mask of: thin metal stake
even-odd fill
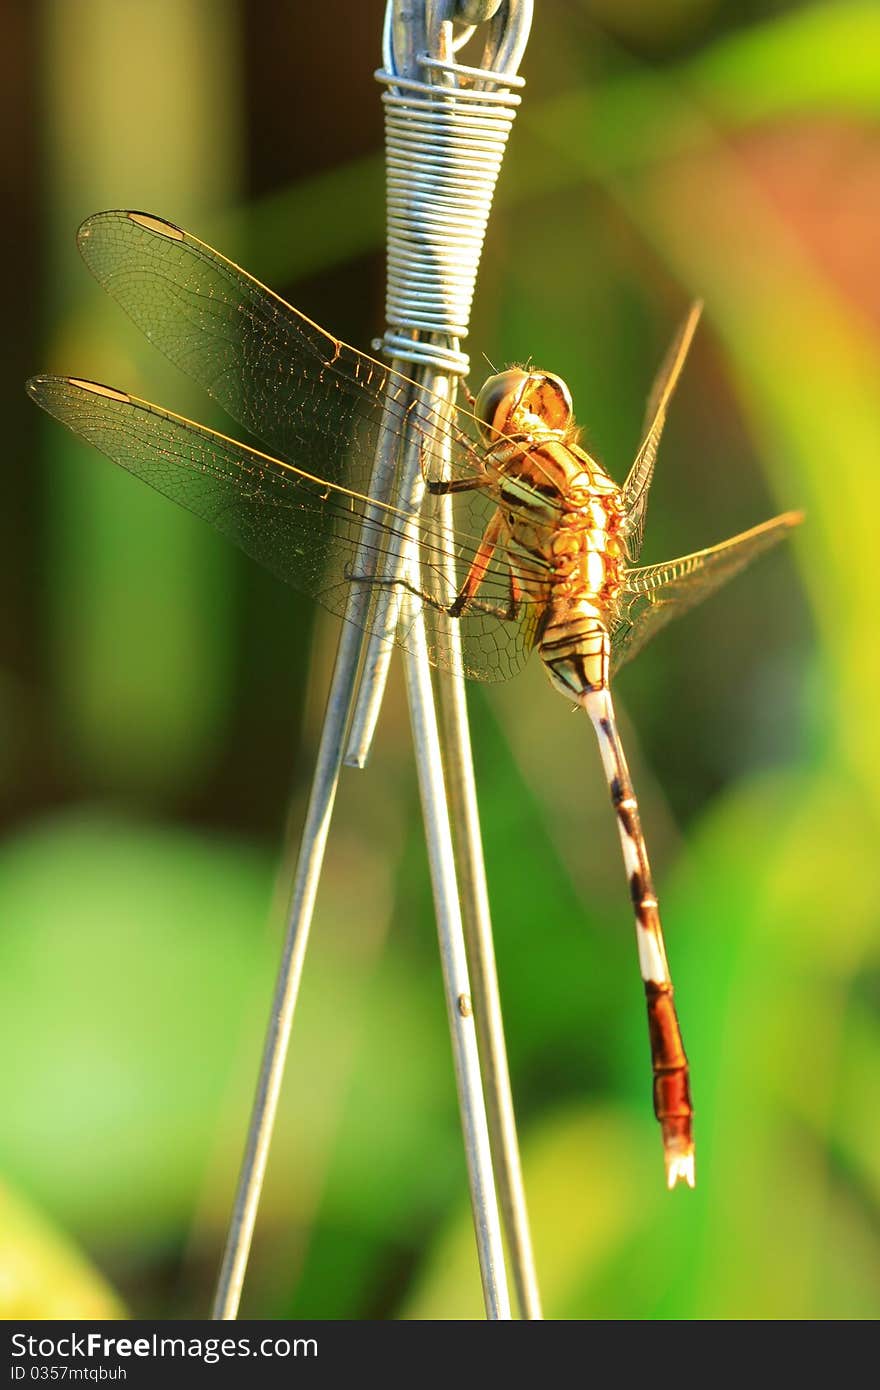
[[[501,1155],[505,1173],[500,1183],[521,1308],[525,1317],[540,1317],[522,1190],[490,936],[472,949],[478,994],[484,1063],[494,1069],[489,1091],[493,1112],[494,1146],[489,1141],[444,780],[424,622],[417,605],[407,600],[416,649],[405,657],[406,678],[432,880],[482,1282],[488,1318],[511,1317],[492,1165],[492,1147]],[[344,751],[344,738],[362,650],[362,626],[371,597],[369,584],[353,584],[334,671],[292,894],[288,927],[233,1214],[213,1309],[215,1319],[233,1319],[237,1315],[266,1165],[316,896]],[[473,782],[462,691],[457,715],[454,701],[446,721],[452,734],[454,803],[458,806],[465,872],[475,885],[467,914],[475,932],[488,927],[488,911]],[[369,494],[387,500],[394,481],[398,443],[389,426],[382,433]],[[399,504],[412,507],[419,499],[418,442],[410,438],[396,492]],[[373,572],[370,520],[366,521],[361,540],[361,559],[354,571],[365,578]],[[446,395],[449,381],[427,369],[424,383]],[[404,27],[413,20],[403,5]],[[395,408],[401,405],[398,387]]]
[[[458,896],[451,832],[446,804],[443,769],[423,619],[419,606],[406,603],[410,618],[412,648],[405,653],[406,683],[433,889],[440,950],[480,1268],[487,1317],[492,1321],[512,1318],[504,1268],[504,1256],[481,1077],[466,954]]]
[[[455,856],[461,899],[462,914],[493,1159],[509,1262],[520,1313],[525,1320],[539,1320],[543,1317],[528,1216],[505,1041],[481,834],[464,681],[452,677],[439,680],[439,702],[445,783],[455,832]]]
[[[421,604],[407,596],[402,610],[410,636],[404,659],[415,758],[418,773],[454,1059],[474,1225],[487,1317],[508,1320],[511,1316],[493,1166],[500,1151],[504,1163],[510,1158],[502,1146],[493,1146],[491,1133],[510,1144],[511,1133],[502,1131],[497,1113],[488,1128],[481,1068],[492,1062],[497,1068],[488,1092],[497,1106],[497,1094],[507,1095],[510,1120],[512,1111],[497,989],[486,988],[487,958],[494,964],[491,942],[477,947],[477,989],[469,982],[469,953],[462,925],[461,894],[450,822],[444,766]],[[404,449],[400,488],[406,506],[421,494],[421,441],[411,434]],[[423,367],[418,380],[437,400],[448,399],[452,384],[447,376]],[[525,1221],[526,1239],[511,1225],[518,1256],[529,1255],[529,1269],[522,1278],[534,1277],[523,1198],[518,1206],[510,1204]],[[419,569],[411,538],[400,557],[414,587],[418,589]],[[474,1020],[475,1009],[485,1016],[478,1025],[484,1035],[491,1005],[497,1008],[489,1026],[492,1046],[478,1050]],[[484,880],[484,911],[478,916],[474,906],[465,911],[477,929],[491,930]],[[479,839],[479,824],[474,817],[466,828]],[[516,1188],[506,1173],[504,1189]],[[480,846],[472,854],[483,865]],[[503,1076],[498,1073],[499,1060],[505,1063]],[[466,705],[459,710],[466,723]],[[453,641],[457,629],[450,621]],[[459,770],[465,760],[457,756]],[[514,1155],[519,1174],[518,1150]],[[515,1127],[511,1139],[516,1148]]]
[[[318,753],[293,890],[288,927],[265,1043],[261,1067],[229,1231],[212,1310],[213,1319],[232,1320],[237,1316],[267,1162],[314,907],[341,767],[346,725],[360,657],[361,632],[348,621],[342,629]]]
[[[368,584],[352,584],[334,667],[290,902],[287,930],[232,1215],[211,1315],[216,1320],[233,1320],[237,1316],[269,1152],[316,897],[343,758],[346,729],[358,671],[363,640],[362,626],[372,596]],[[382,498],[390,491],[397,462],[398,442],[388,427],[382,434],[371,481],[371,496]],[[364,525],[356,566],[359,574],[370,575],[374,563],[375,548],[369,544],[370,519]]]
[[[503,1024],[478,809],[463,677],[445,672],[438,676],[441,744],[446,790],[455,830],[454,850],[465,939],[494,1166],[511,1271],[521,1316],[532,1321],[542,1316],[521,1166]],[[353,766],[365,766],[384,691],[390,648],[374,635],[366,644],[366,656],[353,712],[345,761]],[[504,70],[514,74],[521,58],[531,14],[495,34],[496,44],[484,54],[484,66],[499,70],[498,51],[504,50]],[[386,30],[385,63],[412,78],[419,70],[406,67],[406,29]],[[453,389],[450,375],[424,366],[416,378],[432,395],[447,397]],[[444,499],[443,529],[451,535],[451,498]],[[450,595],[458,586],[451,555],[447,564]],[[447,639],[450,647],[460,644],[455,622],[450,623]],[[385,597],[390,615],[396,613],[391,592]],[[448,61],[453,53],[442,49],[436,55]],[[404,62],[400,60],[399,46],[404,46]],[[386,631],[395,629],[392,615]]]

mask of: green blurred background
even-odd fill
[[[787,507],[808,511],[797,537],[661,638],[620,679],[617,696],[660,889],[697,1107],[698,1190],[667,1193],[651,1104],[644,1008],[613,821],[587,722],[573,719],[535,666],[510,686],[470,692],[502,993],[540,1278],[548,1316],[595,1318],[856,1318],[876,1316],[880,1283],[880,967],[876,889],[880,665],[872,562],[880,501],[880,8],[872,3],[722,5],[719,0],[540,0],[523,72],[529,80],[487,241],[470,346],[474,362],[534,359],[568,378],[589,443],[619,480],[630,465],[649,381],[688,300],[701,293],[708,308],[665,435],[643,554],[648,562],[709,544]],[[383,180],[377,67],[382,2],[244,3],[222,0],[58,0],[5,8],[2,19],[6,429],[0,621],[0,1056],[0,1312],[4,1316],[204,1316],[217,1270],[279,948],[286,810],[295,847],[338,627],[192,521],[29,408],[21,384],[36,369],[104,379],[223,427],[206,401],[151,350],[80,265],[72,237],[82,217],[105,206],[146,208],[191,228],[351,343],[366,345],[383,324]],[[399,672],[395,672],[370,770],[344,776],[242,1315],[272,1317],[480,1317],[481,1307],[428,882]]]

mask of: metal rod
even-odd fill
[[[213,1319],[230,1321],[237,1316],[267,1162],[318,886],[342,762],[347,724],[360,660],[363,637],[362,627],[371,598],[369,584],[351,585],[345,621],[342,626],[290,900],[287,931],[270,1016],[256,1092],[227,1240],[212,1309]],[[398,443],[389,428],[382,433],[371,482],[371,496],[382,497],[389,492],[397,462]],[[369,545],[370,519],[364,525],[356,566],[359,574],[370,574],[375,548]]]
[[[405,655],[408,696],[447,1001],[478,1256],[488,1318],[510,1318],[510,1301],[506,1280],[497,1195],[492,1172],[492,1155],[499,1151],[505,1172],[504,1190],[517,1190],[510,1170],[520,1173],[516,1136],[507,1121],[513,1114],[503,1037],[497,987],[487,990],[486,956],[494,964],[485,875],[482,881],[484,910],[478,914],[477,932],[488,932],[490,939],[475,952],[480,968],[473,990],[468,982],[468,952],[462,927],[461,898],[443,774],[444,754],[441,748],[423,617],[418,602],[404,600],[410,648]],[[431,422],[414,420],[404,445],[395,500],[400,509],[416,515],[423,491],[421,467],[422,433]],[[531,1248],[519,1223],[507,1222],[520,1260],[520,1280],[527,1288],[534,1284],[534,1267],[521,1256]],[[419,371],[419,384],[429,390],[437,402],[449,398],[451,383],[447,376],[425,367]],[[418,567],[411,557],[412,539],[405,539],[393,561],[402,574],[409,571],[414,586],[418,588]],[[491,1043],[482,1051],[476,1047],[474,1005],[491,1021]],[[493,1076],[487,1090],[497,1111],[489,1128],[479,1065],[493,1065]],[[461,998],[474,999],[464,1022],[458,1006]],[[401,600],[385,616],[396,623]],[[508,1207],[524,1217],[524,1199]],[[470,839],[480,831],[475,817],[469,824]],[[478,844],[472,854],[482,868],[482,851]],[[500,1141],[496,1149],[491,1137],[493,1128]],[[461,711],[467,718],[463,688]],[[451,622],[452,641],[458,631]]]
[[[368,759],[387,683],[391,654],[390,639],[393,635],[400,606],[399,590],[391,583],[401,575],[403,564],[403,545],[392,545],[390,553],[383,560],[382,573],[387,585],[377,598],[376,613],[382,620],[382,627],[375,626],[365,641],[362,671],[353,700],[352,718],[344,760],[349,766],[364,768]],[[383,25],[382,53],[386,68],[403,76],[419,76],[417,55],[427,47],[427,24],[424,5],[402,5],[387,0]],[[417,478],[412,474],[408,490],[404,481],[401,490],[404,494],[400,504],[404,509],[416,501]],[[409,364],[393,359],[392,369],[406,375],[410,372]]]
[[[403,601],[411,640],[405,658],[409,704],[443,968],[479,1264],[488,1318],[510,1318],[510,1302],[506,1279],[497,1194],[493,1179],[493,1128],[500,1138],[503,1132],[497,1116],[490,1128],[480,1068],[494,1062],[497,1069],[486,1092],[494,1098],[510,1094],[506,1065],[499,1076],[497,1038],[501,1022],[498,1008],[492,1037],[495,1047],[480,1051],[476,1045],[474,1011],[486,1012],[486,971],[479,972],[474,988],[468,982],[468,952],[462,922],[462,894],[458,879],[444,775],[444,750],[441,745],[421,606],[410,598]],[[401,493],[407,506],[421,491],[420,440],[409,433],[401,473]],[[448,376],[423,368],[419,380],[439,400],[448,400],[452,386]],[[411,541],[401,558],[414,586],[418,589],[419,572]],[[483,877],[484,911],[479,917],[479,926],[491,934],[486,886]],[[468,1001],[466,1021],[462,1019],[459,1003],[464,997]],[[451,639],[458,638],[455,623],[450,621]],[[471,822],[469,829],[479,835],[479,821]],[[502,1161],[509,1171],[508,1155],[502,1150]],[[482,866],[482,853],[478,846],[474,854]],[[473,919],[475,910],[466,907],[466,915]],[[494,961],[490,939],[487,952]],[[460,707],[466,721],[466,705]],[[486,951],[477,953],[481,962]]]
[[[412,647],[405,655],[406,682],[432,882],[478,1256],[487,1315],[491,1320],[511,1318],[497,1197],[492,1170],[492,1146],[488,1127],[473,1013],[452,838],[443,773],[443,764],[423,617],[419,604],[404,598]],[[372,637],[367,641],[359,693],[356,699],[346,761],[364,765],[384,692],[390,652],[389,643],[378,640],[375,622]],[[397,62],[394,70],[411,77],[420,73],[415,54],[421,51],[421,16],[416,20],[406,5],[389,8],[392,24],[385,34],[394,34],[394,55],[386,36],[385,60]],[[430,431],[431,419],[412,423],[404,449],[396,503],[406,511],[416,510],[423,496],[421,430]],[[419,569],[410,543],[388,558],[382,572],[387,581],[408,572],[415,588],[419,588]],[[430,366],[416,368],[416,380],[436,401],[449,399],[453,388],[450,376]],[[387,586],[377,605],[388,636],[396,628],[401,600],[399,586]]]
[[[504,1035],[481,837],[463,677],[440,674],[441,752],[455,830],[454,850],[467,955],[472,982],[473,1005],[483,1077],[491,1147],[512,1275],[522,1318],[539,1320],[542,1315],[526,1205]],[[359,690],[354,704],[346,761],[361,767],[366,762],[384,692],[390,648],[374,639],[367,643]],[[417,373],[420,384],[436,395],[448,398],[454,390],[450,376],[424,367]],[[443,50],[443,36],[448,40],[448,26],[441,25],[435,39],[438,57],[448,59],[452,53]],[[457,580],[451,555],[447,565],[450,596],[456,592]],[[443,528],[449,535],[452,521],[450,498],[444,504]],[[457,626],[449,623],[449,646],[458,644]],[[514,55],[517,64],[522,52],[521,40]],[[386,64],[394,58],[386,42]],[[415,475],[402,483],[417,485]],[[387,619],[393,611],[389,593]]]
[[[216,1319],[234,1319],[237,1315],[267,1161],[316,896],[343,757],[344,739],[363,646],[362,631],[372,597],[369,584],[353,585],[333,676],[292,892],[288,926],[228,1238],[213,1307]],[[501,1235],[470,991],[438,732],[423,618],[413,616],[419,649],[406,660],[407,686],[437,916],[443,970],[484,1297],[489,1318],[510,1318]],[[382,431],[370,494],[386,500],[394,483],[399,442],[389,427]],[[501,1023],[496,990],[486,989],[486,976],[495,977],[491,940],[475,954],[481,1015]],[[397,498],[404,505],[417,505],[420,495],[419,443],[411,436],[405,452]],[[489,1090],[498,1113],[492,1119],[499,1153],[509,1152],[512,1114],[498,1108],[499,1085],[494,1078]],[[362,531],[359,575],[372,574],[374,548],[369,545],[370,519]],[[537,1306],[519,1270],[516,1280],[524,1316],[540,1316],[525,1309]],[[494,1032],[483,1050],[490,1065],[498,1069],[498,1034]],[[464,857],[470,873],[483,873],[480,846]],[[523,1251],[522,1233],[507,1214],[512,1249]],[[442,396],[449,388],[430,369],[425,374]],[[509,1085],[501,1035],[501,1093]],[[526,1210],[510,1201],[509,1192],[504,1204],[507,1213]],[[502,1192],[511,1188],[509,1173],[502,1182]],[[520,1166],[515,1153],[514,1190]]]
[[[427,647],[420,606],[407,604],[412,622],[412,648],[405,653],[406,684],[432,881],[444,983],[483,1292],[489,1320],[511,1319],[499,1215],[493,1176],[491,1148],[485,1110],[471,992],[458,895],[455,866]]]
[[[439,95],[458,90],[452,69],[456,42],[453,23],[459,6],[452,0],[427,0],[423,6],[388,1],[383,36],[383,57],[386,73],[412,86],[424,86],[425,72]],[[366,765],[387,681],[400,595],[394,586],[402,571],[400,557],[387,546],[382,572],[386,587],[377,600],[376,615],[381,615],[367,641],[359,686],[354,705],[345,762],[358,768]],[[524,51],[531,21],[531,0],[506,0],[501,24],[488,26],[493,36],[483,53],[483,67],[495,88],[522,85],[515,71]],[[441,151],[430,145],[432,178],[437,184],[436,194],[441,205],[452,196],[460,201],[456,211],[467,220],[479,207],[487,218],[497,169],[490,160],[484,165],[468,160],[468,180],[456,182],[447,166],[441,176],[433,167]],[[389,216],[393,206],[395,218],[413,219],[407,243],[408,257],[414,241],[431,245],[437,229],[417,224],[424,208],[399,166],[425,153],[422,134],[419,145],[394,152],[386,137],[386,156],[389,160]],[[395,358],[393,368],[405,375],[412,372],[427,390],[447,394],[450,373],[439,369],[437,357],[447,349],[463,364],[457,371],[466,371],[466,361],[448,327],[444,332],[412,334],[405,347],[424,350],[425,369]],[[459,276],[473,287],[481,242],[477,242],[477,258],[467,260],[472,245],[459,244],[452,259],[444,238],[456,236],[451,224],[442,236],[434,267],[443,266],[443,274],[430,292],[431,303],[447,296],[452,277]],[[394,246],[394,238],[389,234],[389,284],[396,284]],[[404,314],[425,306],[415,294],[403,309],[397,296],[398,309]],[[408,258],[405,281],[411,288],[420,273]],[[423,62],[426,54],[441,61],[432,66]],[[493,71],[496,55],[501,55],[497,69]],[[395,333],[395,346],[402,335]],[[459,38],[469,36],[470,27]]]
[[[462,678],[446,674],[438,681],[442,753],[446,787],[455,831],[455,853],[463,923],[493,1160],[510,1268],[520,1315],[525,1320],[539,1320],[543,1317],[527,1208],[504,1032],[474,770],[464,682]]]
[[[230,1320],[237,1316],[269,1151],[316,896],[341,766],[345,730],[360,654],[361,634],[352,624],[344,622],[321,737],[292,896],[288,928],[265,1041],[261,1067],[229,1231],[212,1310],[212,1318]]]
[[[542,1314],[527,1210],[503,1026],[473,764],[463,676],[444,673],[438,674],[442,763],[455,833],[454,854],[459,886],[461,913],[469,968],[491,1148],[510,1267],[522,1318],[536,1321]],[[381,701],[386,665],[382,650],[374,644],[367,646],[367,659],[354,709],[346,759],[364,765]],[[448,398],[455,388],[449,375],[422,368],[418,381],[433,393]],[[509,56],[518,65],[528,32],[529,15]],[[443,501],[441,523],[446,534],[451,534],[452,500]],[[446,563],[450,596],[455,594],[458,582],[451,554]],[[456,623],[449,622],[448,640],[450,647],[461,646]],[[438,35],[439,58],[451,57]],[[509,30],[498,36],[509,44]],[[487,49],[486,63],[494,57]]]

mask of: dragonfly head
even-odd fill
[[[474,410],[484,442],[490,445],[503,435],[537,434],[564,437],[570,435],[573,424],[573,407],[570,393],[564,381],[556,375],[513,368],[490,377],[484,384],[476,399]]]

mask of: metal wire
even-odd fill
[[[391,356],[399,370],[431,367],[442,375],[467,375],[470,362],[459,341],[467,333],[476,277],[492,200],[511,125],[521,100],[514,89],[525,83],[515,72],[527,42],[532,12],[531,0],[508,0],[493,21],[493,38],[485,67],[467,67],[440,56],[443,26],[455,18],[456,5],[448,1],[427,6],[424,42],[432,44],[431,53],[417,51],[414,67],[434,80],[410,77],[396,51],[410,37],[401,24],[395,33],[393,3],[388,2],[383,40],[383,66],[375,76],[387,89],[383,96],[386,118],[388,279],[386,315],[390,330],[374,345]],[[398,580],[402,577],[402,559],[399,552],[388,554],[382,568],[383,587],[378,597],[344,759],[351,766],[365,767],[382,703],[399,616]],[[489,65],[494,59],[505,64],[497,69]]]
[[[464,679],[444,676],[438,680],[440,725],[444,757],[445,785],[456,836],[455,852],[462,918],[474,1005],[474,1012],[497,1189],[517,1302],[523,1320],[540,1320],[542,1311],[524,1187],[504,1031],[476,789]],[[441,525],[448,530],[452,527],[452,497],[443,498]],[[448,621],[448,643],[460,649],[461,636],[455,621]],[[445,561],[451,586],[456,585],[454,558],[448,554]]]
[[[422,70],[436,77],[434,82],[403,79],[383,68],[376,77],[390,88],[383,95],[386,116],[388,273],[384,349],[397,359],[418,364],[431,363],[442,372],[467,374],[468,355],[447,345],[412,339],[413,331],[459,340],[467,335],[475,281],[497,178],[520,97],[511,88],[523,84],[519,77],[467,67],[423,55],[419,60]],[[482,90],[460,86],[461,82],[478,80],[492,85]],[[456,86],[440,85],[438,77],[455,78]]]
[[[510,73],[473,68],[423,54],[419,65],[434,81],[397,80],[386,98],[386,133],[395,158],[389,172],[389,259],[399,258],[388,276],[404,289],[388,312],[403,316],[406,332],[388,332],[383,346],[401,361],[416,365],[419,382],[438,397],[450,394],[450,378],[468,366],[457,340],[466,327],[491,196],[518,99],[509,89],[521,82]],[[435,885],[442,955],[450,950],[448,939],[464,931],[493,1160],[520,1314],[529,1320],[542,1317],[524,1192],[503,1031],[463,682],[449,677],[439,682],[445,782],[423,801],[429,846],[448,835],[448,812],[437,796],[448,795],[455,825],[454,866],[432,854],[433,872],[455,873],[461,891],[455,915],[448,909],[449,880]],[[465,1078],[462,1112],[480,1263],[489,1317],[497,1298],[499,1256],[495,1232],[495,1192],[487,1213],[486,1157],[474,1115],[476,1102],[469,1074]],[[364,766],[384,691],[391,645],[377,636],[368,643],[346,760]],[[413,711],[414,739],[422,787],[426,783],[425,756],[417,731],[436,722],[428,671],[413,675],[413,659],[406,657],[410,701],[430,702],[430,709]],[[530,3],[495,33],[496,50],[505,52],[511,64],[519,62],[531,17]],[[418,451],[410,440],[398,496],[408,508],[422,493]],[[387,584],[380,594],[387,639],[394,634],[400,612],[395,587]],[[394,66],[390,22],[385,41],[386,68],[378,77],[386,83]],[[397,577],[407,562],[402,551],[385,566],[383,577]],[[454,1049],[463,1045],[456,1032],[460,1024],[450,1007]],[[447,639],[452,646],[460,636],[453,621]],[[453,566],[448,576],[451,597],[457,582]]]
[[[231,1320],[237,1317],[267,1163],[313,914],[342,763],[346,731],[361,655],[362,627],[369,604],[369,585],[351,585],[333,672],[297,864],[291,888],[287,929],[229,1230],[212,1309],[214,1320]],[[388,495],[397,463],[397,442],[390,430],[383,430],[371,481],[371,497]],[[359,574],[371,574],[376,550],[368,538],[372,518],[368,513],[355,563]]]
[[[482,1083],[474,1015],[475,1009],[457,885],[453,843],[445,796],[444,775],[423,619],[418,602],[406,599],[407,617],[414,644],[404,655],[407,692],[434,897],[439,945],[480,1271],[487,1319],[508,1321],[511,1317],[510,1298],[506,1281],[503,1242],[494,1180],[491,1142]]]
[[[454,13],[471,26],[491,19],[502,8],[503,0],[457,0]]]
[[[361,645],[359,606],[368,601],[369,585],[353,585],[347,622],[343,626],[291,898],[288,928],[229,1233],[213,1308],[214,1318],[236,1318],[253,1234],[317,890],[342,760],[346,725],[354,691]],[[440,935],[441,950],[487,1315],[492,1318],[510,1317],[483,1095],[480,1087],[473,1023],[463,1005],[468,989],[450,833],[427,652],[407,659],[407,682]],[[526,14],[526,25],[502,22],[501,11],[491,23],[489,49],[505,53],[514,68],[527,38],[532,0],[509,0],[502,10]],[[396,437],[388,430],[380,442],[370,490],[371,498],[388,498],[398,463]],[[414,512],[419,501],[418,443],[411,438],[398,476],[400,502]],[[432,365],[419,374],[443,395],[441,373],[466,361],[454,336],[436,345]],[[431,21],[424,27],[425,44],[455,7],[450,0],[425,0]],[[366,548],[358,574],[370,573],[369,517],[361,540]],[[390,48],[392,0],[386,12],[386,63]],[[452,75],[448,63],[425,64],[448,80]],[[472,29],[458,30],[452,51],[469,37]],[[462,144],[459,168],[464,179],[467,152]],[[519,1294],[523,1316],[541,1316],[525,1304]],[[517,1247],[505,1202],[508,1237]],[[403,339],[410,353],[418,353],[412,338]],[[493,1114],[493,1147],[498,1131],[498,1114]],[[487,1090],[493,1098],[498,1090],[494,1080]],[[454,751],[454,762],[461,762],[462,748]],[[502,1145],[501,1162],[510,1166]],[[510,1084],[504,1069],[502,1089]],[[415,6],[407,17],[418,18]],[[482,990],[480,968],[476,988]],[[521,1216],[525,1210],[520,1187]]]

